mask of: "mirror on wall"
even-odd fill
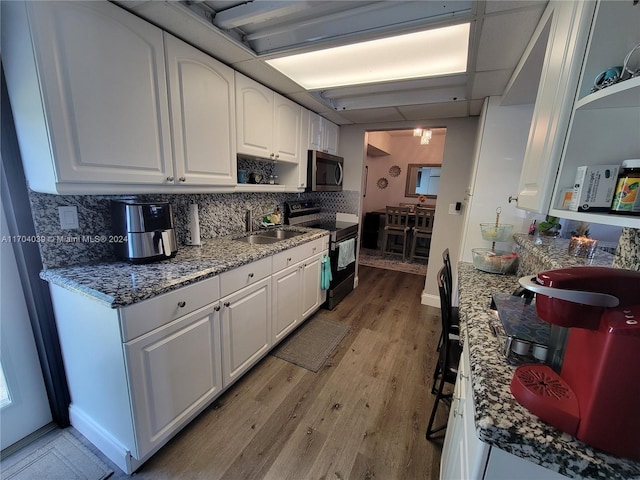
[[[441,164],[408,164],[407,168],[405,194],[406,197],[417,197],[424,194],[427,198],[437,198],[441,168]]]

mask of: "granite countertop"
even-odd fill
[[[512,395],[509,387],[515,368],[505,360],[499,340],[492,333],[489,327],[491,321],[495,321],[495,317],[489,309],[491,293],[512,293],[518,285],[517,276],[485,273],[475,269],[472,264],[463,262],[458,265],[459,305],[461,316],[461,332],[463,340],[468,346],[470,356],[472,391],[475,410],[475,424],[479,439],[496,447],[572,478],[615,479],[640,479],[640,463],[622,459],[599,451],[541,421],[518,403]],[[552,255],[557,263],[562,263],[562,257]],[[566,256],[566,250],[561,254]]]
[[[247,234],[239,234],[203,240],[201,246],[180,246],[174,258],[156,262],[136,265],[123,261],[50,269],[41,272],[40,277],[44,280],[92,298],[111,308],[123,307],[217,275],[223,272],[275,254],[279,252],[328,235],[328,231],[320,229],[300,227],[286,227],[286,229],[299,231],[304,233],[292,238],[265,245],[253,245],[236,240]]]

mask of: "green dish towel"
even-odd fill
[[[321,288],[324,290],[328,290],[332,279],[330,260],[328,256],[324,254],[321,264]]]

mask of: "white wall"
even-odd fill
[[[442,263],[441,252],[448,247],[453,259],[459,258],[460,241],[463,229],[463,215],[448,215],[449,204],[463,201],[470,178],[478,117],[465,117],[413,122],[395,122],[341,126],[339,152],[345,159],[345,189],[362,191],[363,185],[364,162],[366,155],[365,131],[409,129],[419,126],[425,128],[447,127],[440,187],[436,209],[436,221],[431,246],[432,268],[428,268],[422,299],[422,303],[439,307],[439,298],[436,280],[436,274]],[[360,212],[362,216],[362,201]]]
[[[500,97],[490,97],[484,106],[483,123],[479,125],[482,135],[477,146],[472,183],[472,195],[468,197],[465,203],[465,230],[460,258],[466,262],[472,262],[471,249],[491,247],[491,243],[482,239],[479,223],[494,223],[496,216],[496,209],[501,207],[500,223],[514,224],[513,233],[526,233],[533,218],[542,218],[526,211],[516,208],[516,203],[508,203],[508,197],[516,194],[533,112],[533,105],[500,106]],[[511,250],[512,242],[496,244],[496,249]]]

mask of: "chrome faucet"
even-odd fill
[[[248,233],[252,233],[253,231],[253,215],[251,210],[247,209],[245,217],[246,227],[246,232]]]

